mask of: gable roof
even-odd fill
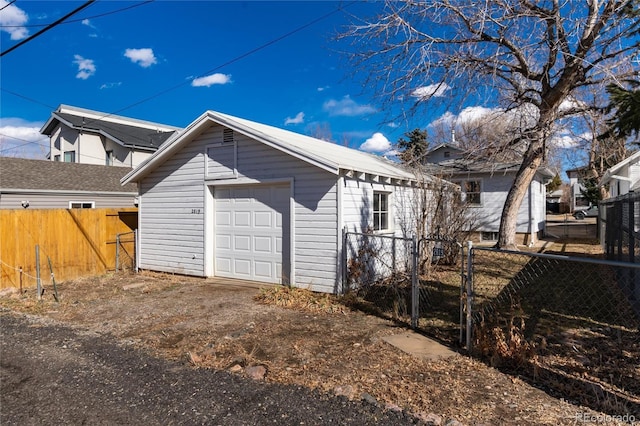
[[[137,193],[137,184],[128,184],[123,187],[120,183],[120,179],[133,169],[125,167],[119,167],[74,163],[69,163],[7,157],[0,157],[0,192],[11,190],[13,193],[17,190],[62,191],[104,192]]]
[[[65,105],[60,105],[43,126],[39,133],[50,136],[59,124],[63,124],[71,128],[81,131],[100,134],[125,147],[134,147],[146,150],[154,151],[175,133],[180,130],[180,128],[152,122],[141,120]]]
[[[184,145],[213,123],[221,125],[311,164],[337,175],[341,173],[354,174],[363,173],[406,181],[411,181],[415,179],[413,174],[396,163],[375,155],[282,129],[240,118],[214,111],[207,111],[176,136],[170,140],[123,179],[123,183],[137,181],[166,160]]]
[[[521,163],[516,161],[506,162],[498,162],[472,154],[467,156],[447,159],[437,163],[428,163],[424,166],[428,173],[437,174],[441,174],[448,176],[459,174],[470,174],[489,173],[493,174],[500,173],[504,174],[517,172],[519,170]],[[538,168],[537,172],[544,177],[554,177],[555,175],[549,168],[542,166]],[[441,144],[430,152],[447,147],[463,153],[464,151],[455,146],[447,144]]]
[[[624,167],[636,161],[640,161],[640,151],[637,151],[625,159],[618,163],[613,166],[606,171],[600,181],[600,185],[604,185],[613,179],[616,174]]]

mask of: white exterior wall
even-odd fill
[[[342,225],[350,232],[362,233],[371,228],[373,223],[373,191],[385,192],[390,194],[390,219],[391,228],[387,231],[381,233],[411,238],[415,232],[415,222],[413,218],[412,202],[413,188],[406,187],[389,184],[378,183],[348,178],[344,178],[342,194]]]
[[[75,194],[52,191],[47,192],[13,193],[0,193],[0,209],[24,209],[21,205],[22,201],[29,201],[29,205],[28,209],[50,209],[69,208],[69,202],[94,202],[94,208],[130,208],[135,207],[134,201],[137,194],[102,194],[98,195],[94,193],[75,193]]]
[[[467,180],[481,180],[481,206],[471,206],[468,208],[469,214],[473,216],[478,231],[496,232],[499,230],[500,220],[508,192],[514,180],[513,174],[505,175],[491,174],[484,174],[471,177]],[[521,233],[525,233],[529,232],[529,190],[527,190],[517,215],[517,223],[516,232]],[[453,182],[460,178],[452,178]]]
[[[214,262],[210,258],[205,263],[205,246],[212,247],[210,240],[215,233],[207,230],[213,226],[213,210],[215,206],[210,187],[264,182],[289,181],[293,183],[293,210],[291,214],[293,284],[300,287],[308,287],[317,291],[332,292],[336,290],[339,265],[338,249],[339,237],[336,183],[339,177],[237,133],[237,178],[218,180],[205,180],[205,155],[207,146],[222,140],[222,126],[213,125],[208,130],[184,146],[180,151],[140,181],[140,268],[207,277],[207,262]]]
[[[58,126],[52,134],[50,138],[50,157],[53,162],[56,155],[60,155],[60,161],[64,161],[64,151],[75,151],[76,158],[75,162],[79,163],[99,165],[106,165],[106,151],[110,150],[113,151],[113,166],[126,167],[136,167],[153,154],[151,151],[140,151],[125,147],[101,135],[92,133],[81,133],[74,129],[64,126]]]
[[[86,164],[105,165],[106,153],[103,145],[101,136],[99,135],[88,133],[80,133],[80,141],[77,145],[79,148],[76,153],[76,162]]]

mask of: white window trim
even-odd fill
[[[72,200],[74,201],[69,201],[69,209],[73,209],[74,207],[71,206],[74,204],[91,204],[91,209],[95,208],[95,201],[82,201]],[[85,207],[83,207],[75,207],[75,209],[81,209]]]
[[[374,198],[376,194],[382,194],[386,195],[387,199],[387,227],[383,229],[375,229],[375,211],[373,207],[375,205],[372,198],[371,212],[372,210],[371,217],[373,232],[379,234],[386,234],[394,232],[394,224],[395,222],[393,214],[393,196],[391,191],[385,190],[379,190],[374,188],[372,193]]]

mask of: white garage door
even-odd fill
[[[289,206],[290,190],[288,185],[269,186],[262,185],[242,187],[218,187],[214,189],[215,203],[215,276],[237,278],[274,283],[281,283],[283,274],[283,258],[286,272],[289,253]]]

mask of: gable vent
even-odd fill
[[[234,132],[233,130],[228,128],[224,128],[223,131],[223,143],[233,143],[234,141]]]

